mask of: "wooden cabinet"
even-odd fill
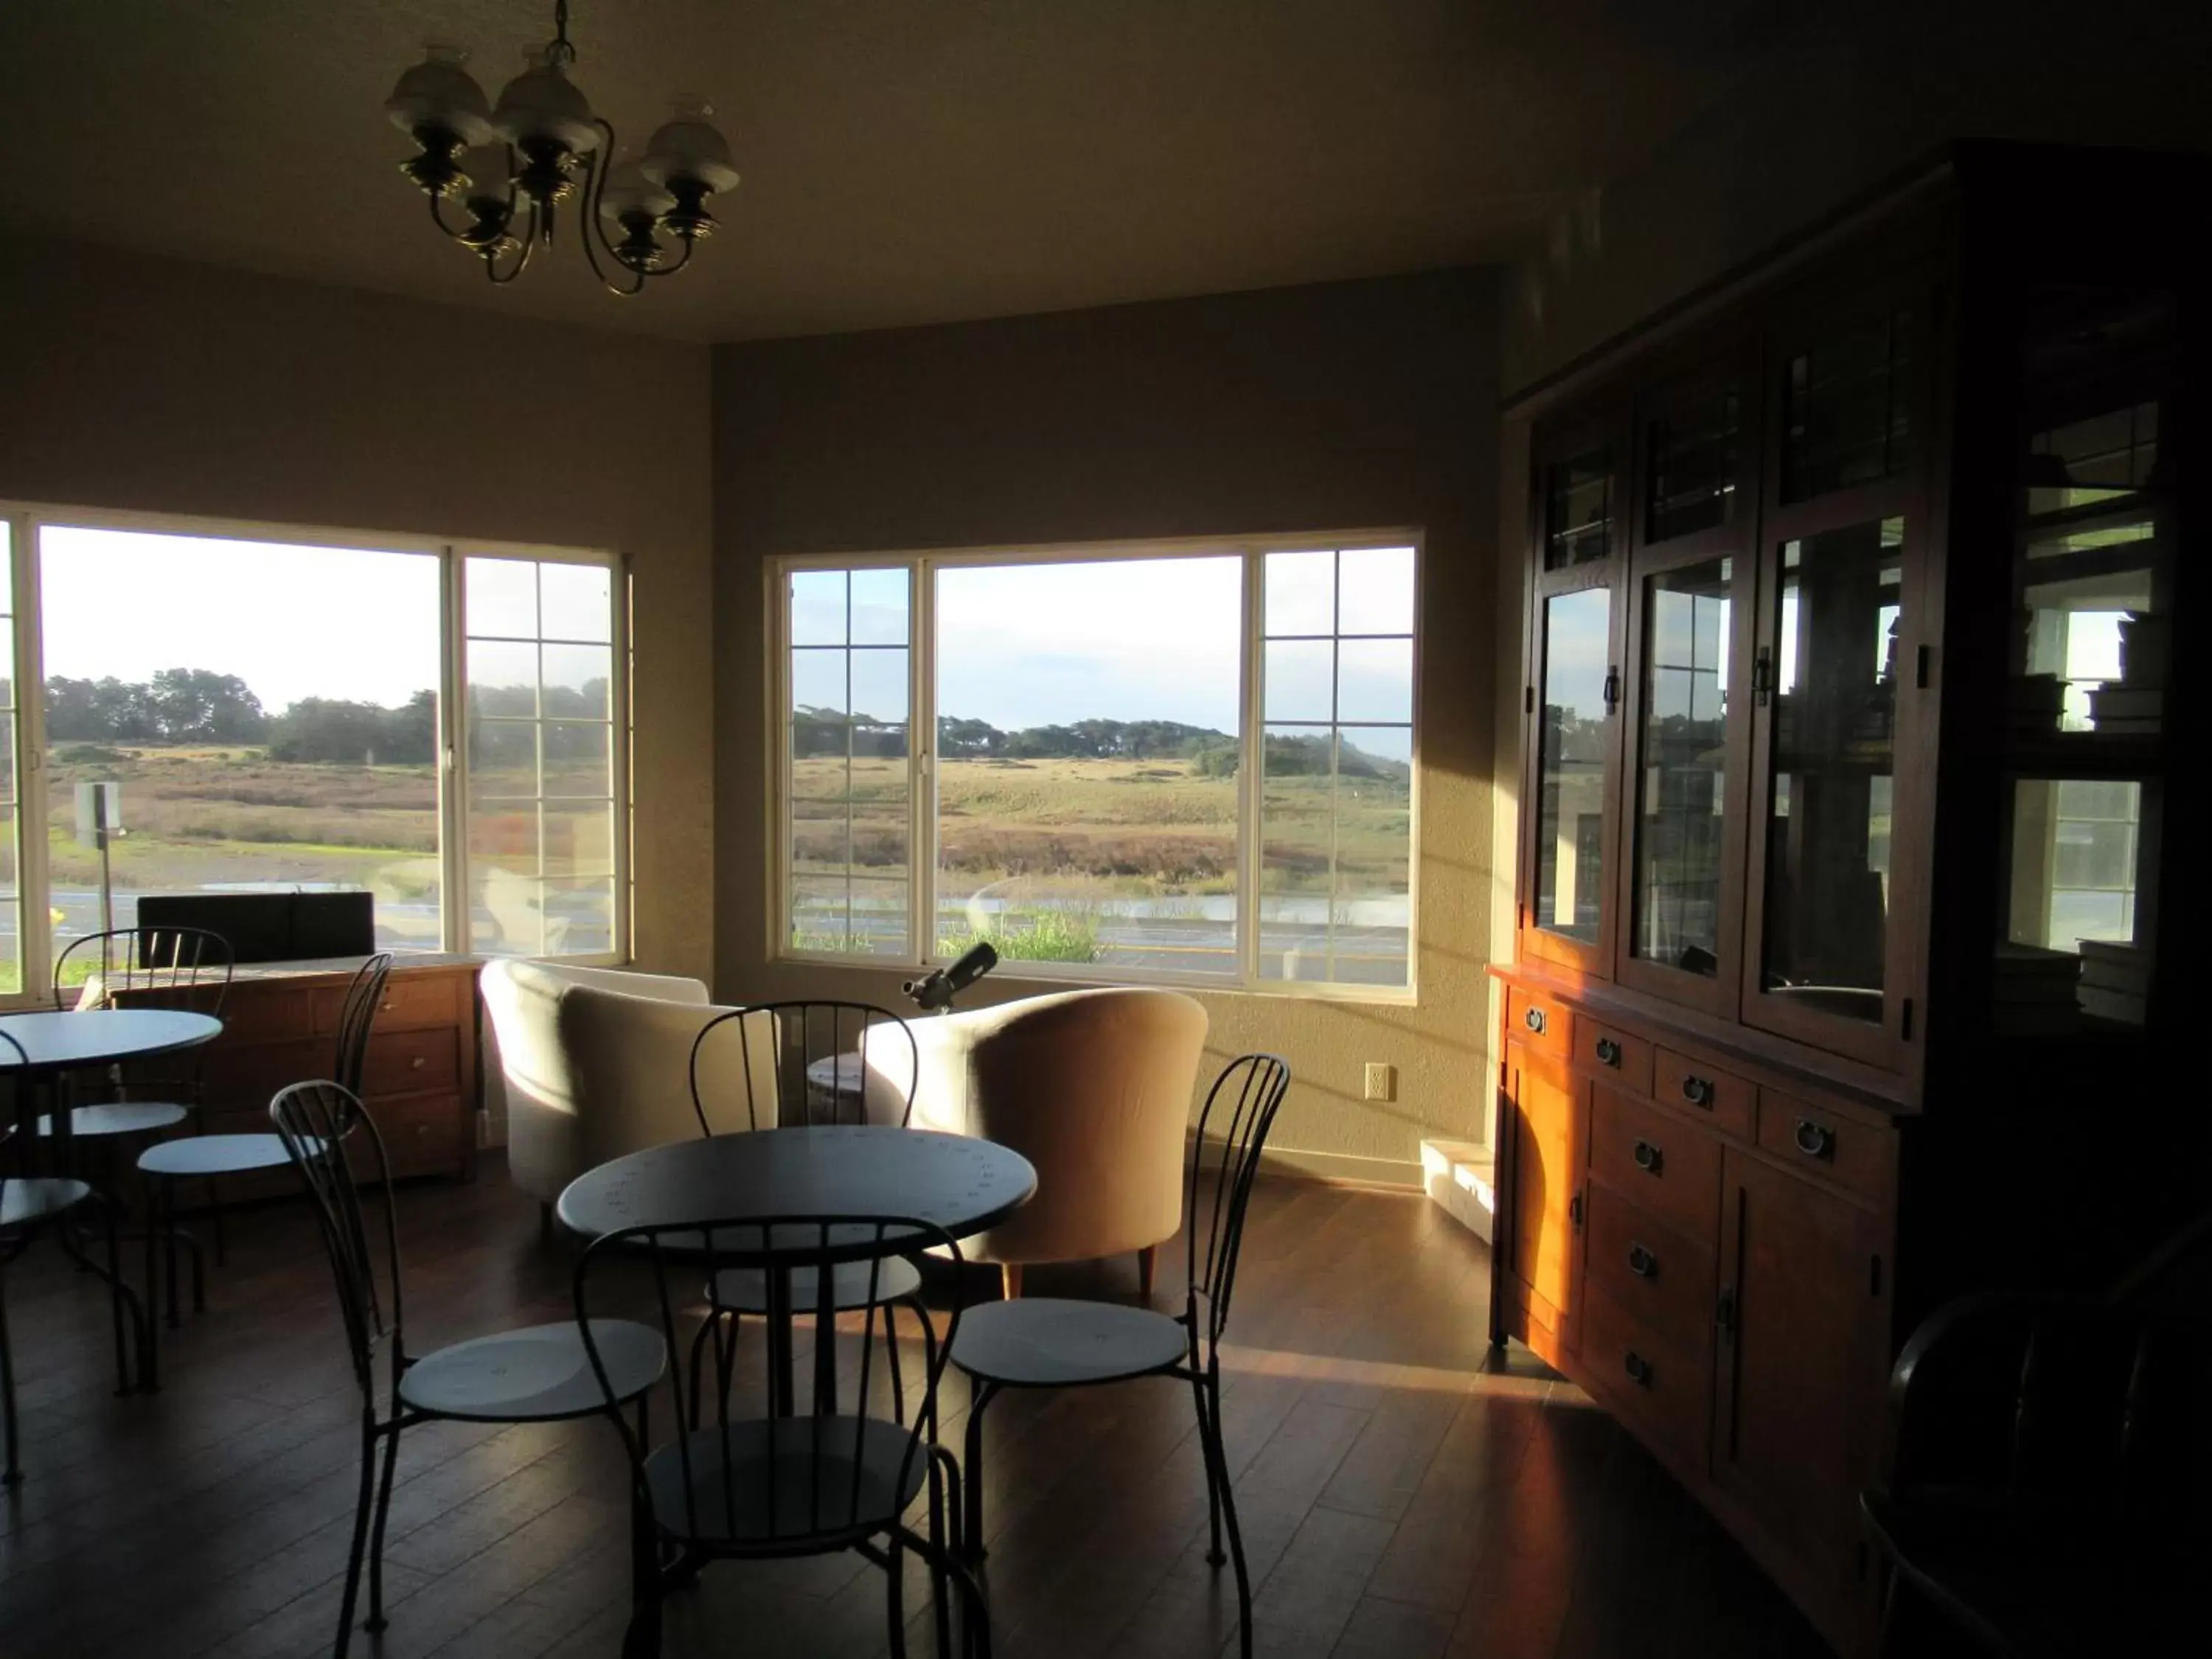
[[[476,965],[462,958],[402,959],[392,970],[373,1024],[363,1069],[362,1095],[385,1142],[394,1176],[472,1176],[478,1091]],[[289,1084],[331,1075],[339,1017],[356,963],[249,965],[239,969],[224,1006],[222,1035],[198,1054],[204,1093],[204,1127],[207,1133],[266,1133],[270,1099]],[[295,1191],[297,1179],[282,1170],[227,1180],[225,1196],[249,1197]]]
[[[1946,1299],[1983,1288],[2100,1289],[2205,1202],[2212,1121],[2166,1079],[2196,1074],[2188,919],[2205,915],[2207,861],[2183,855],[2212,696],[2180,659],[2212,526],[2212,273],[2170,206],[2212,187],[2203,159],[1962,144],[1911,180],[1528,394],[1512,413],[1529,426],[1516,959],[1504,979],[1494,1320],[1620,1414],[1844,1648],[1864,1633],[1854,1497],[1874,1471],[1882,1377],[1916,1322]]]

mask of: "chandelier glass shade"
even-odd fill
[[[578,207],[577,238],[598,281],[617,295],[636,294],[652,279],[681,270],[717,222],[708,204],[739,184],[726,139],[711,123],[712,107],[695,99],[678,99],[671,118],[652,134],[640,159],[618,161],[615,131],[568,76],[577,55],[568,38],[568,0],[555,0],[556,35],[491,101],[465,67],[466,52],[442,43],[428,46],[425,59],[402,74],[385,105],[387,115],[417,146],[399,170],[426,195],[437,229],[477,257],[494,283],[512,283],[527,268],[536,250],[553,244],[559,210],[574,201]]]

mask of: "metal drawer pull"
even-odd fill
[[[1662,1150],[1647,1140],[1638,1139],[1634,1145],[1632,1151],[1633,1162],[1639,1169],[1656,1176],[1660,1172],[1663,1159]]]
[[[1835,1140],[1834,1130],[1802,1117],[1796,1121],[1795,1140],[1797,1149],[1806,1156],[1825,1161],[1832,1161]]]
[[[419,1070],[425,1066],[427,1056],[418,1054],[411,1058],[410,1069]]]
[[[1645,1247],[1638,1243],[1632,1243],[1628,1252],[1627,1261],[1630,1270],[1638,1276],[1649,1279],[1656,1279],[1657,1268],[1656,1256]]]
[[[1686,1075],[1681,1085],[1681,1092],[1685,1099],[1692,1104],[1703,1108],[1711,1108],[1714,1096],[1714,1086],[1711,1080],[1693,1075]]]
[[[1641,1387],[1650,1388],[1653,1375],[1653,1367],[1632,1349],[1625,1355],[1625,1368],[1631,1379]]]
[[[1595,1057],[1602,1064],[1610,1067],[1618,1067],[1620,1064],[1622,1051],[1618,1042],[1610,1038],[1601,1038],[1595,1042]]]
[[[1539,1035],[1543,1035],[1547,1028],[1547,1016],[1542,1009],[1531,1006],[1524,1010],[1524,1025],[1530,1032]]]

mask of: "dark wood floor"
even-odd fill
[[[1819,1640],[1741,1553],[1631,1439],[1569,1386],[1540,1376],[1480,1375],[1487,1265],[1481,1246],[1419,1199],[1279,1183],[1256,1193],[1227,1363],[1226,1437],[1255,1580],[1260,1652],[1376,1659],[1482,1656],[1820,1655]],[[235,1218],[230,1264],[213,1275],[210,1307],[164,1344],[165,1389],[155,1397],[114,1397],[103,1296],[43,1247],[7,1271],[29,1475],[0,1502],[0,1656],[278,1659],[329,1651],[356,1477],[356,1402],[325,1264],[301,1212],[281,1206]],[[1204,1564],[1205,1492],[1187,1389],[1155,1381],[1063,1395],[1010,1395],[992,1408],[988,1581],[1000,1654],[1067,1659],[1197,1659],[1233,1650],[1234,1589]],[[622,1473],[611,1428],[600,1421],[554,1427],[430,1426],[407,1436],[391,1521],[389,1631],[353,1650],[381,1659],[575,1659],[617,1654],[627,1607]],[[538,1242],[536,1212],[494,1163],[475,1187],[421,1186],[402,1194],[412,1347],[566,1314],[568,1250]],[[849,1558],[716,1568],[672,1604],[668,1655],[874,1655],[886,1649],[884,1586],[875,1568]],[[1133,1262],[1032,1273],[1030,1292],[1134,1297]],[[926,1589],[916,1574],[906,1601],[915,1654],[929,1652]],[[1163,1285],[1180,1283],[1180,1255],[1163,1251]],[[965,1389],[947,1384],[955,1445]]]

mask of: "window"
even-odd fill
[[[620,951],[622,688],[616,671],[621,585],[616,562],[603,556],[471,548],[404,538],[309,535],[119,515],[21,510],[3,514],[0,669],[0,992],[39,988],[66,944],[100,926],[102,859],[79,817],[80,785],[115,785],[122,830],[106,860],[114,925],[129,927],[145,893],[354,889],[373,893],[378,945],[394,951],[612,957]],[[24,680],[44,688],[33,708],[13,690]]]
[[[1415,547],[1400,537],[783,562],[775,647],[783,678],[779,723],[781,953],[803,957],[875,957],[918,967],[988,939],[1003,957],[1057,971],[1202,983],[1412,988]]]

